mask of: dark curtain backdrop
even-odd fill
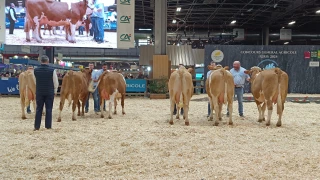
[[[272,46],[238,45],[207,45],[205,48],[205,66],[206,66],[212,61],[211,54],[214,50],[221,50],[224,54],[224,58],[219,64],[232,68],[232,63],[236,60],[240,61],[243,68],[249,69],[253,66],[259,65],[259,67],[264,68],[272,64],[280,68],[288,74],[289,78],[289,93],[306,93],[313,94],[320,93],[320,67],[309,67],[309,63],[311,59],[315,61],[319,61],[320,59],[317,57],[309,59],[305,59],[305,52],[309,51],[314,53],[320,50],[320,46],[297,46],[299,45]],[[250,92],[250,86],[248,82],[245,86],[245,92]],[[297,53],[295,54],[279,54],[282,53],[287,53],[288,51],[292,51],[288,53]],[[207,71],[209,70],[205,67],[205,79]],[[272,51],[274,52],[267,52]]]

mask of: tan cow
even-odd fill
[[[122,112],[123,116],[125,114],[124,107],[124,102],[126,90],[126,83],[124,78],[122,74],[115,72],[104,71],[100,76],[98,80],[98,83],[97,87],[99,92],[100,100],[100,109],[104,108],[103,107],[104,100],[105,100],[109,101],[109,105],[108,118],[112,120],[111,111],[112,107],[112,103],[114,103],[114,114],[117,114],[116,107],[117,104],[116,99],[119,99],[121,94],[121,100]],[[105,118],[102,110],[101,113],[101,118]]]
[[[277,104],[277,108],[278,120],[277,124],[278,127],[282,125],[281,120],[284,108],[284,104],[287,96],[288,88],[288,77],[287,73],[278,68],[271,69],[262,71],[259,67],[252,67],[250,70],[244,71],[251,76],[251,91],[255,99],[258,109],[259,113],[259,117],[258,122],[261,122],[265,120],[264,114],[267,106],[268,112],[266,125],[269,126],[273,109],[273,104],[271,103]]]
[[[22,114],[22,119],[26,119],[25,108],[30,105],[31,100],[33,105],[34,110],[36,110],[35,96],[36,90],[36,83],[34,74],[32,70],[28,70],[24,72],[22,72],[19,76],[19,82],[20,98]]]
[[[192,80],[192,75],[190,74],[193,69],[189,67],[188,71],[185,67],[181,66],[177,71],[173,71],[170,76],[169,83],[168,81],[168,86],[170,98],[170,112],[171,117],[169,123],[173,125],[173,115],[174,107],[176,104],[177,110],[176,119],[179,119],[179,110],[183,107],[184,110],[183,117],[185,120],[185,125],[189,125],[188,113],[189,109],[189,103],[191,98],[193,94],[194,88]]]
[[[221,116],[222,109],[222,105],[224,104],[228,104],[229,114],[230,112],[229,121],[229,125],[233,125],[232,116],[233,108],[234,86],[234,82],[232,74],[224,68],[217,66],[216,70],[213,70],[209,77],[208,78],[206,84],[206,90],[208,94],[209,98],[211,111],[210,115],[209,120],[213,120],[213,110],[215,110],[215,117],[216,117],[214,125],[216,126],[219,124],[219,120],[222,120],[222,114]]]
[[[75,111],[77,105],[78,107],[78,116],[82,115],[83,117],[84,115],[84,108],[86,101],[87,101],[89,92],[92,92],[90,87],[92,70],[90,69],[83,69],[83,71],[81,72],[77,72],[69,71],[64,77],[62,83],[60,94],[60,101],[58,122],[61,122],[61,113],[63,109],[65,101],[65,99],[67,99],[69,103],[69,108],[71,104],[72,101],[72,120],[76,120]],[[81,101],[82,109],[82,113],[80,113],[80,103]]]

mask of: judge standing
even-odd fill
[[[57,92],[59,84],[58,79],[56,72],[53,68],[49,67],[49,60],[48,56],[44,55],[41,58],[41,64],[39,68],[34,69],[34,73],[36,80],[36,114],[35,119],[34,130],[39,130],[40,128],[43,108],[45,104],[46,107],[45,120],[45,128],[50,129],[52,128],[52,109],[54,100],[54,96]]]

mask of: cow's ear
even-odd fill
[[[229,66],[225,66],[224,68],[225,70],[229,70]]]
[[[193,68],[188,68],[188,72],[191,73],[193,70]]]
[[[250,70],[245,70],[244,73],[246,74],[250,74]]]

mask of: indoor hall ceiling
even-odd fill
[[[306,32],[317,32],[320,27],[320,12],[318,15],[315,11],[320,10],[320,0],[168,0],[167,16],[168,24],[168,32],[185,31],[219,31],[227,29],[242,28],[249,30],[255,30],[260,31],[262,27],[267,26],[271,29],[278,29],[283,27]],[[154,0],[135,0],[136,6],[135,15],[136,19],[135,26],[136,30],[143,28],[153,28],[154,12]],[[287,24],[292,21],[297,22],[291,26]],[[180,12],[176,11],[178,7],[182,8]],[[231,24],[231,23],[234,19],[237,23]]]

